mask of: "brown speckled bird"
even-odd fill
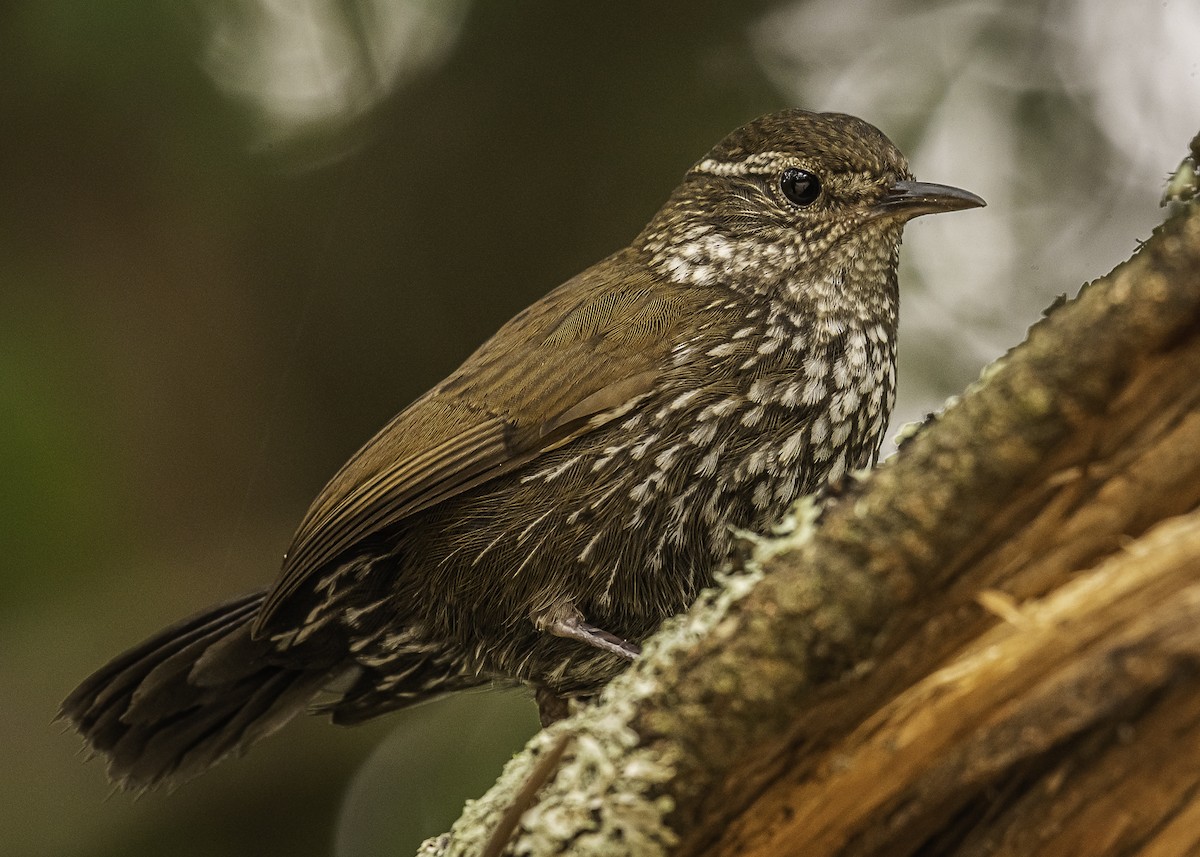
[[[982,199],[956,188],[915,182],[902,155],[879,130],[852,116],[790,110],[765,116],[733,132],[695,166],[634,242],[570,280],[513,318],[447,378],[402,411],[334,476],[305,515],[273,587],[209,609],[135,647],[85,680],[63,704],[62,713],[109,762],[110,776],[132,789],[184,780],[279,728],[324,689],[336,688],[334,699],[319,706],[337,723],[352,724],[444,693],[493,682],[522,682],[534,688],[547,714],[567,699],[591,696],[621,670],[663,619],[688,607],[729,552],[735,529],[761,529],[779,519],[794,499],[875,460],[894,400],[898,253],[904,222],[919,215],[984,205]]]

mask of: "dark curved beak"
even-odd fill
[[[921,215],[959,210],[986,206],[985,200],[970,192],[953,186],[907,180],[902,180],[894,183],[881,201],[874,206],[871,212],[872,218],[897,216],[907,220]]]

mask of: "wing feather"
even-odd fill
[[[342,468],[319,495],[299,527],[277,583],[269,593],[251,631],[256,638],[292,629],[274,626],[296,621],[281,608],[300,594],[314,575],[358,544],[421,511],[504,474],[603,425],[625,413],[652,389],[673,343],[678,307],[658,296],[649,279],[619,253],[592,269],[591,275],[607,277],[614,287],[597,296],[585,288],[587,272],[546,297],[540,313],[522,312],[477,351],[449,378],[401,412]]]
[[[315,572],[365,538],[440,500],[450,486],[497,467],[507,460],[506,423],[494,417],[469,426],[438,445],[388,466],[379,466],[378,451],[412,412],[404,411],[374,438],[331,481],[301,524],[293,540],[293,547],[285,557],[283,573],[266,599],[252,629],[253,637],[263,636],[272,616]],[[356,479],[362,471],[366,472],[361,482]],[[342,488],[353,480],[353,487]]]

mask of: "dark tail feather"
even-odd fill
[[[446,694],[493,684],[491,679],[461,671],[461,666],[452,659],[436,654],[415,651],[393,656],[386,664],[346,676],[353,681],[337,698],[314,707],[314,712],[329,713],[332,723],[343,726],[353,726],[385,714],[435,699]]]
[[[306,707],[309,701],[337,675],[330,667],[307,663],[302,669],[281,664],[268,643],[251,640],[249,628],[265,593],[258,592],[210,609],[161,632],[113,660],[84,681],[63,703],[59,715],[72,723],[93,750],[109,757],[108,775],[123,788],[137,789],[184,782],[231,754],[241,755],[253,743],[275,731]]]

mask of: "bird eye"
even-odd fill
[[[806,207],[815,201],[821,193],[821,184],[818,178],[811,173],[797,168],[788,168],[782,174],[780,181],[781,190],[788,200],[800,207]]]

